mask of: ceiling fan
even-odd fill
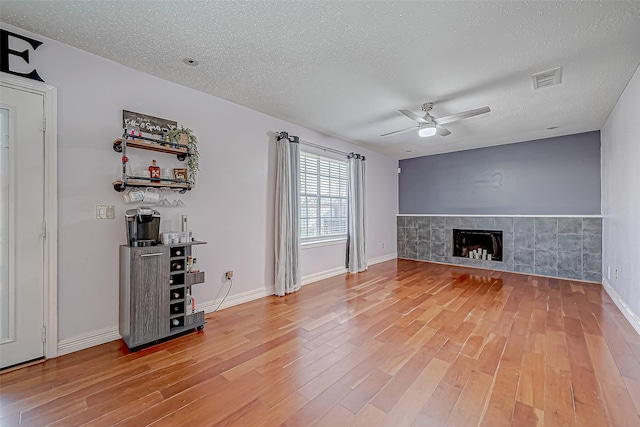
[[[442,125],[458,121],[486,113],[491,111],[489,107],[483,107],[439,118],[433,117],[430,113],[433,107],[433,103],[429,102],[422,105],[422,109],[426,114],[422,117],[408,110],[398,110],[405,116],[418,123],[418,125],[405,129],[391,132],[380,135],[382,137],[397,134],[416,129],[418,129],[419,136],[424,137],[429,137],[438,134],[441,136],[447,136],[452,133]]]

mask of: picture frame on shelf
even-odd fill
[[[173,175],[174,179],[179,180],[188,180],[188,172],[187,168],[174,168],[173,171]]]

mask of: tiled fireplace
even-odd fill
[[[602,260],[602,219],[598,217],[569,217],[447,216],[422,216],[400,215],[397,219],[398,258],[423,260],[542,275],[597,282],[601,282]],[[463,230],[477,235],[501,232],[501,253],[497,260],[494,253],[491,260],[482,257],[482,248],[487,254],[493,250],[493,243],[469,240],[467,248],[463,255],[462,247],[456,248],[454,230]],[[468,256],[473,249],[481,254],[479,258]]]

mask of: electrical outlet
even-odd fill
[[[385,243],[382,243],[381,246],[383,250],[385,247]]]
[[[225,279],[228,280],[232,279],[233,275],[233,271],[231,270],[230,270],[225,273]]]
[[[617,281],[618,277],[618,269],[615,269],[615,278]]]

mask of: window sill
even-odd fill
[[[345,243],[347,239],[344,236],[343,238],[315,241],[310,241],[301,243],[301,248],[302,250],[314,248],[319,247],[337,245],[341,245]]]

